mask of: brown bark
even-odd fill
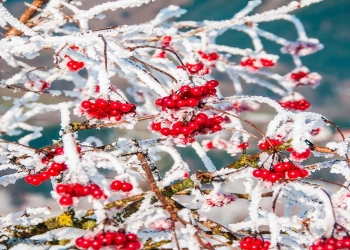
[[[27,24],[30,19],[37,13],[37,9],[42,7],[43,5],[49,1],[50,0],[33,0],[33,1],[30,7],[27,8],[23,13],[19,19],[19,21],[23,23],[23,24]],[[22,32],[13,27],[12,27],[7,31],[6,36],[18,36],[22,35]]]

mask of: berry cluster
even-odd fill
[[[267,138],[269,139],[258,144],[258,147],[262,150],[264,151],[265,150],[269,149],[273,147],[278,146],[283,144],[284,143],[279,140],[271,138]]]
[[[114,180],[110,185],[110,190],[113,191],[117,192],[118,191],[128,192],[132,190],[133,188],[132,184],[128,182],[122,182],[118,180]]]
[[[240,248],[243,250],[268,250],[271,242],[260,239],[258,239],[248,236],[242,239],[240,243]]]
[[[280,162],[276,164],[275,164],[271,170],[263,169],[257,169],[253,171],[253,175],[254,177],[263,179],[264,181],[268,181],[274,183],[280,179],[292,179],[303,178],[307,177],[309,174],[308,170],[302,169],[289,162]]]
[[[87,114],[88,118],[104,119],[108,118],[109,119],[113,118],[118,121],[121,120],[124,115],[131,113],[135,113],[136,107],[134,104],[130,103],[122,103],[118,101],[110,101],[100,98],[93,102],[89,100],[86,100],[81,103],[81,108],[83,113]]]
[[[44,171],[42,171],[36,174],[37,175],[30,174],[25,177],[25,181],[29,184],[32,185],[37,186],[42,184],[42,182],[46,181],[52,177],[56,177],[57,176],[62,172],[66,170],[67,170],[67,165],[63,163],[53,162],[52,162],[50,166]],[[55,156],[59,155],[63,155],[64,152],[62,147],[57,147],[55,150],[49,153],[44,157],[41,160],[43,164],[50,164],[50,162]],[[81,149],[82,148],[78,147],[77,148],[80,153]]]
[[[168,109],[178,109],[184,107],[193,107],[198,105],[200,101],[206,98],[216,95],[216,90],[215,88],[219,85],[218,81],[214,80],[208,80],[204,86],[196,86],[192,87],[188,85],[183,86],[176,92],[170,95],[156,100],[155,103],[157,106],[162,107],[163,110]]]
[[[67,68],[71,71],[75,72],[79,70],[84,67],[84,63],[83,62],[79,62],[74,60],[70,57],[67,55],[63,56],[68,59],[68,62],[66,64]],[[79,47],[75,46],[76,45],[71,45],[70,48],[71,49],[76,51],[79,50]]]
[[[204,113],[198,113],[197,115],[192,117],[191,121],[188,122],[184,121],[178,121],[169,126],[169,121],[165,120],[161,122],[155,123],[155,122],[150,125],[152,130],[160,133],[165,136],[170,136],[177,137],[181,135],[185,136],[189,141],[187,142],[193,142],[194,137],[199,134],[204,135],[217,132],[222,130],[221,124],[224,120],[223,116],[215,115],[211,117]]]
[[[84,237],[80,237],[76,239],[75,244],[77,248],[82,249],[87,249],[92,248],[90,249],[96,250],[100,249],[106,246],[116,246],[112,249],[135,250],[141,249],[141,244],[138,240],[137,235],[132,233],[125,234],[124,232],[102,232],[98,234],[94,238],[90,239]]]
[[[60,199],[59,200],[59,204],[63,206],[69,206],[73,204],[73,197],[84,197],[90,195],[94,198],[96,199],[107,198],[104,194],[100,187],[96,184],[82,185],[80,183],[72,184],[67,184],[61,183],[56,186],[56,190],[57,194],[61,195]]]
[[[215,61],[219,59],[219,55],[215,52],[209,53],[207,54],[201,51],[198,51],[198,53],[201,57],[202,58],[209,61]]]
[[[298,99],[300,100],[288,101],[284,101],[286,102],[280,101],[278,102],[282,107],[287,109],[294,110],[298,110],[305,111],[307,109],[311,106],[310,102],[309,102],[305,99]]]
[[[194,74],[203,75],[208,74],[210,73],[210,69],[203,64],[202,62],[199,62],[194,64],[188,63],[185,64],[185,67],[190,74]],[[178,66],[178,68],[183,68],[182,66]]]
[[[345,250],[350,250],[350,236],[346,236],[338,240],[332,237],[331,238],[323,239],[319,239],[314,242],[309,248],[311,250],[334,250],[338,249]]]
[[[242,58],[241,62],[240,63],[241,66],[248,67],[252,69],[256,70],[263,67],[271,67],[275,66],[275,62],[272,60],[261,58],[253,58],[247,57],[249,58]]]

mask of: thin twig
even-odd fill
[[[99,34],[98,37],[100,37],[102,40],[104,44],[104,62],[106,73],[107,71],[107,43],[105,39],[102,34]]]

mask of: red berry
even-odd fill
[[[216,124],[221,124],[224,120],[225,119],[221,116],[216,116],[213,118],[213,122]]]
[[[255,170],[254,170],[252,174],[253,174],[254,177],[259,178],[260,178],[262,173],[261,170],[257,169]]]
[[[299,177],[300,177],[300,173],[299,169],[293,169],[295,170],[290,170],[287,172],[287,176],[291,179],[295,179]]]
[[[215,80],[209,80],[211,81],[207,81],[205,85],[210,89],[213,89],[219,85],[219,82]]]
[[[267,180],[270,174],[270,171],[268,170],[263,169],[265,170],[261,170],[261,177],[263,180]]]
[[[260,143],[259,143],[258,147],[262,150],[266,150],[271,146],[266,142],[262,142]]]
[[[97,99],[95,103],[96,103],[97,107],[102,108],[100,109],[104,109],[108,107],[109,105],[109,104],[106,100],[102,99]]]
[[[129,233],[125,235],[126,239],[131,242],[136,242],[138,240],[137,235],[132,233]]]
[[[128,192],[132,190],[133,188],[132,184],[127,182],[123,182],[121,188],[122,191],[124,192]]]
[[[281,164],[283,164],[285,171],[291,170],[295,168],[295,165],[290,162],[284,162]]]
[[[64,184],[58,184],[56,187],[56,192],[61,195],[66,194],[67,194],[67,186]]]
[[[139,242],[128,242],[125,246],[127,250],[137,250],[141,248],[141,243]]]
[[[120,115],[120,112],[119,111],[115,109],[111,109],[109,112],[109,115],[115,117]]]
[[[90,109],[92,105],[91,101],[87,100],[85,102],[84,100],[81,104],[81,107],[84,109]]]
[[[194,96],[198,96],[202,95],[202,89],[199,87],[193,87],[191,90],[191,94]]]
[[[279,181],[280,176],[276,173],[271,173],[271,171],[268,177],[268,180],[273,183],[277,181],[278,179]]]
[[[192,92],[191,91],[191,87],[187,85],[182,86],[179,90],[180,90],[180,93],[185,94]]]
[[[198,129],[199,127],[198,123],[194,122],[190,122],[189,124],[188,122],[188,127],[193,131]]]
[[[130,104],[121,104],[120,108],[118,109],[124,113],[126,113],[130,111],[131,111],[132,107]]]
[[[84,239],[83,237],[80,237],[75,240],[75,245],[79,248],[84,248],[82,246]]]
[[[103,196],[103,191],[100,189],[95,189],[91,191],[91,195],[94,197],[92,198],[99,199]]]
[[[197,104],[198,106],[198,101],[196,99],[192,98],[188,98],[186,101],[187,106],[192,107],[196,106]]]
[[[53,162],[50,167],[50,168],[54,169],[58,171],[62,171],[63,167],[63,164],[55,162]]]
[[[211,131],[214,133],[222,130],[222,129],[221,125],[217,124],[216,123],[213,127],[212,125]]]
[[[350,237],[348,236],[349,237],[344,237],[342,240],[342,247],[344,248],[348,248],[349,250],[350,246]]]
[[[172,108],[176,106],[176,102],[173,100],[169,98],[168,98],[164,100],[163,101],[164,106],[168,108]]]
[[[273,166],[274,171],[277,172],[283,172],[287,169],[285,169],[285,164],[284,166],[283,162],[280,162],[276,164]]]
[[[161,127],[161,123],[152,123],[151,125],[151,129],[155,131],[160,131]]]
[[[73,204],[73,200],[72,197],[68,196],[62,196],[59,200],[59,204],[62,206],[69,206]]]
[[[42,179],[41,178],[37,176],[33,176],[31,180],[31,183],[29,184],[36,186],[40,185],[41,183],[42,185]]]
[[[160,133],[165,136],[166,136],[170,135],[170,131],[171,132],[169,128],[161,128]]]
[[[50,176],[54,177],[59,175],[60,173],[61,172],[55,169],[50,167],[47,171],[50,175]]]
[[[181,99],[181,96],[177,94],[173,94],[172,93],[171,98],[173,101],[177,101]]]
[[[181,128],[181,133],[186,136],[190,135],[192,131],[188,126],[185,126]]]
[[[178,100],[176,102],[176,106],[180,108],[183,107],[185,107],[187,105],[187,101],[183,99]]]
[[[32,182],[34,175],[30,174],[28,174],[25,178],[25,182],[29,183],[27,184],[32,184]]]
[[[63,147],[57,147],[55,150],[55,154],[58,155],[63,155],[64,154],[64,150]]]
[[[122,186],[122,182],[118,180],[114,180],[110,185],[110,190],[114,191],[118,191],[120,190]]]
[[[102,240],[96,239],[95,239],[91,241],[90,246],[92,249],[96,250],[100,249],[103,245],[101,241]]]
[[[335,250],[336,249],[335,245],[330,243],[327,243],[323,245],[323,249],[326,250]]]
[[[119,109],[121,105],[121,103],[117,101],[114,101],[110,103],[109,106],[111,109],[115,110],[119,110]]]
[[[208,116],[204,113],[200,113],[195,117],[194,122],[195,122],[200,125],[201,125],[205,124],[208,118]]]
[[[116,245],[120,245],[124,244],[127,240],[126,236],[122,233],[121,232],[117,232],[119,233],[116,233],[116,235],[114,239],[114,241]]]
[[[46,171],[42,171],[44,172],[40,172],[37,176],[43,181],[47,181],[46,180],[50,179],[51,175]]]

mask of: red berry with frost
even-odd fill
[[[188,98],[186,101],[187,106],[192,107],[197,106],[198,105],[198,101],[194,98]]]
[[[254,170],[252,174],[253,174],[254,177],[259,178],[261,177],[262,171],[258,169],[257,169],[255,170]]]

